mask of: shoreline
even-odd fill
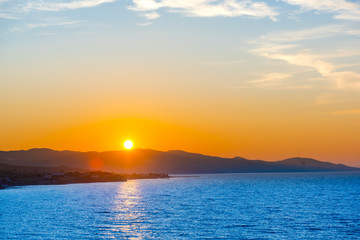
[[[22,173],[8,172],[8,174],[0,177],[0,190],[9,189],[7,188],[15,187],[43,185],[61,185],[83,183],[90,183],[113,182],[125,182],[129,180],[146,179],[167,179],[172,178],[167,174],[162,173],[158,174],[157,173],[139,174],[120,174],[108,172],[97,171],[89,172],[91,171],[82,173],[76,172],[66,172],[40,173],[36,172],[28,173]]]

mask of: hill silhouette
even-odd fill
[[[279,161],[249,160],[241,157],[229,158],[224,158],[193,153],[175,150],[165,152],[147,149],[138,149],[130,151],[83,152],[71,151],[57,151],[49,149],[43,149],[35,148],[35,149],[15,151],[0,151],[0,163],[4,163],[12,165],[27,166],[50,167],[67,166],[67,167],[84,169],[110,171],[122,173],[157,173],[180,174],[203,173],[234,173],[267,172],[301,172],[324,171],[360,171],[360,168],[351,167],[341,164],[335,164],[328,162],[324,162],[308,158],[291,158]]]

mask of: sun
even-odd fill
[[[129,150],[133,148],[133,142],[130,140],[126,140],[124,143],[125,150],[126,149],[128,149]]]

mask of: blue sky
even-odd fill
[[[196,58],[199,54],[199,61],[206,57],[210,62],[229,62],[252,57],[263,64],[283,62],[279,66],[250,81],[240,83],[240,85],[250,85],[256,87],[269,87],[273,86],[299,88],[310,88],[323,82],[301,82],[299,79],[304,72],[313,71],[314,79],[322,79],[327,81],[329,87],[344,89],[360,88],[358,68],[360,7],[358,2],[330,0],[326,1],[303,1],[299,0],[267,1],[145,1],[88,0],[80,1],[33,1],[1,0],[0,4],[1,42],[6,51],[19,45],[46,44],[50,41],[71,41],[75,38],[80,39],[95,38],[99,41],[109,42],[115,45],[115,39],[120,40],[119,44],[136,46],[136,51],[151,52],[155,49],[159,55],[166,54],[167,49],[175,42],[179,50],[174,50],[178,55],[182,52],[192,52],[190,59]],[[284,84],[292,77],[297,84]],[[69,44],[76,44],[76,40]]]
[[[255,147],[244,156],[273,158],[303,153],[328,158],[325,150],[332,147],[338,156],[349,151],[348,158],[353,162],[359,152],[354,144],[360,138],[352,134],[360,129],[360,2],[347,0],[276,0],[272,1],[230,0],[217,1],[201,0],[137,0],[131,1],[109,0],[0,0],[0,106],[3,110],[0,126],[9,136],[25,131],[27,135],[41,131],[43,135],[87,122],[124,117],[147,118],[190,127],[219,135],[219,139],[229,139],[228,147],[216,148],[210,153],[227,156],[247,151],[235,142],[244,143],[252,133],[265,135],[259,144],[265,150],[258,156]],[[285,128],[282,137],[299,136],[301,144],[283,155],[274,152],[280,152],[283,142],[271,136],[275,133],[267,129]],[[23,148],[32,144],[35,140],[28,137],[20,144],[17,139],[0,142],[6,148]],[[270,141],[280,149],[266,149],[265,144]],[[319,135],[319,141],[305,141]],[[257,144],[255,140],[247,145],[248,149]]]

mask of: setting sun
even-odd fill
[[[129,150],[133,148],[133,142],[130,140],[126,140],[124,143],[125,150],[126,149],[128,149]]]

